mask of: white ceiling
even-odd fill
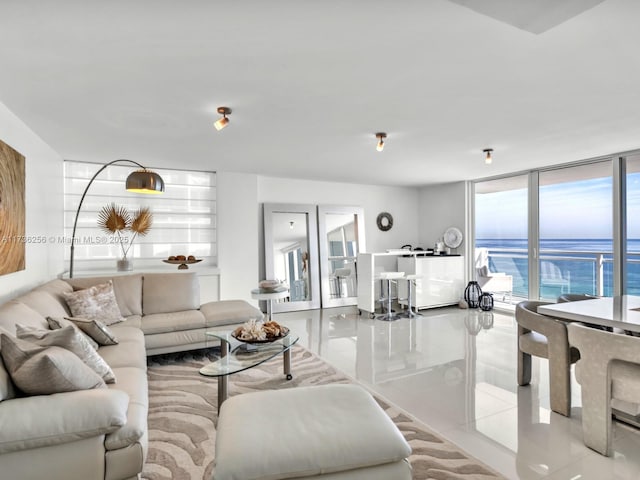
[[[577,0],[564,0],[569,6],[540,19],[530,12],[530,21],[498,8],[500,0],[492,1],[489,11],[480,13],[449,0],[298,1],[138,0],[0,0],[0,100],[65,158],[101,162],[127,157],[149,166],[247,172],[267,175],[389,185],[420,185],[485,177],[535,167],[577,160],[640,147],[639,85],[640,3],[636,0],[585,0],[586,12],[573,11]],[[229,127],[218,133],[211,127],[220,104],[233,108]],[[383,153],[375,151],[377,130],[389,133]],[[494,148],[494,163],[486,167],[481,149]]]

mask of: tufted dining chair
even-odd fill
[[[538,306],[549,304],[549,302],[533,301],[523,301],[516,305],[516,319],[518,326],[518,368],[517,379],[520,386],[529,385],[531,380],[531,355],[548,359],[549,366],[550,400],[551,409],[555,412],[570,417],[571,403],[571,383],[570,370],[571,364],[576,362],[579,357],[578,351],[569,345],[566,323],[558,319],[537,313]]]
[[[581,384],[582,406],[582,423],[584,442],[588,447],[606,456],[610,455],[612,431],[612,408],[616,409],[637,422],[640,414],[640,338],[591,328],[578,323],[568,324],[569,343],[580,350],[580,359],[576,365],[576,379]]]

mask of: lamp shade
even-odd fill
[[[165,191],[164,182],[160,175],[152,171],[146,169],[142,169],[133,172],[126,178],[126,190],[132,192],[148,194],[159,194]]]

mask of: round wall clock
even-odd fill
[[[382,231],[387,231],[391,229],[393,225],[393,218],[391,214],[387,212],[382,212],[377,216],[377,220],[376,220],[378,228]]]

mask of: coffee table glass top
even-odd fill
[[[206,365],[199,370],[201,375],[216,377],[234,374],[259,365],[290,349],[300,339],[297,335],[290,333],[285,337],[269,343],[253,344],[247,344],[239,341],[231,336],[232,331],[210,331],[205,333],[208,337],[218,338],[222,343],[221,348],[224,348],[224,342],[229,343],[229,353],[225,356],[217,360]]]

